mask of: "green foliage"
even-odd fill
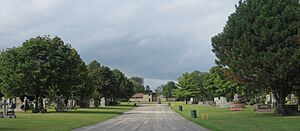
[[[174,91],[174,95],[180,98],[186,97],[184,98],[193,97],[198,97],[202,100],[206,99],[207,97],[207,92],[205,88],[204,82],[206,77],[208,74],[209,73],[204,73],[199,71],[195,71],[191,73],[184,73],[178,78],[178,82],[177,86],[181,88]]]
[[[11,49],[4,50],[1,54],[1,62],[0,60],[1,68],[0,78],[1,80],[1,90],[5,95],[6,97],[13,96],[21,96],[25,95],[30,96],[34,96],[36,100],[45,97],[49,97],[54,96],[55,98],[59,97],[70,98],[74,90],[83,83],[83,79],[85,72],[85,67],[84,63],[80,58],[80,57],[74,48],[73,50],[70,45],[65,43],[58,37],[51,38],[48,36],[41,37],[40,36],[27,40],[19,47]]]
[[[281,114],[286,114],[284,106],[285,102],[284,98],[295,89],[293,88],[300,85],[299,81],[300,73],[300,35],[299,31],[300,27],[300,5],[298,0],[241,0],[236,8],[236,10],[229,18],[223,32],[212,38],[213,50],[218,59],[216,63],[228,67],[242,80],[244,84],[249,84],[254,85],[253,88],[269,89],[273,92],[278,103],[277,112]]]
[[[143,84],[144,84],[144,79],[140,77],[131,77],[130,80],[131,81],[133,85],[133,89],[134,93],[141,93],[145,92],[145,88]]]
[[[187,73],[183,73],[182,76],[181,75],[178,79],[178,84],[176,85],[182,89],[176,91],[183,91],[182,95],[186,95],[183,97],[194,97],[198,95],[199,93],[199,89],[197,83],[194,82],[196,81],[194,81],[192,76],[190,75],[192,74]]]
[[[169,81],[166,85],[163,86],[162,93],[166,98],[171,98],[175,95],[173,95],[174,90],[178,88],[174,82],[173,81]]]
[[[225,69],[219,66],[215,66],[210,69],[210,74],[206,77],[204,82],[207,92],[206,98],[207,97],[211,99],[214,97],[219,96],[217,97],[223,96],[228,97],[226,98],[232,99],[235,93],[236,94],[243,94],[245,89],[244,88],[243,86],[240,86],[236,83],[230,80],[226,77],[224,77],[224,71]]]
[[[115,91],[114,79],[113,72],[108,67],[102,66],[96,61],[92,61],[88,66],[88,76],[90,80],[90,86],[92,86],[95,90],[94,98],[95,96],[96,101],[100,99],[102,97],[108,98],[112,98]],[[96,106],[98,106],[98,102],[96,102]]]
[[[249,105],[251,105],[251,106],[257,103],[254,101],[256,100],[252,99],[249,101]]]
[[[133,89],[133,85],[132,84],[126,76],[120,71],[116,69],[114,71],[113,69],[113,74],[115,82],[114,84],[115,86],[115,90],[114,95],[115,93],[115,98],[122,99],[126,99],[126,100],[130,98],[134,93]]]

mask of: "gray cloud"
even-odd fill
[[[80,0],[76,1],[70,0],[12,0],[8,1],[2,0],[0,7],[0,49],[19,45],[25,40],[40,35],[47,35],[58,36],[78,50],[84,60],[88,63],[95,59],[101,62],[101,64],[120,69],[130,76],[140,76],[145,78],[146,83],[155,86],[159,85],[168,80],[176,80],[181,73],[195,70],[206,71],[214,64],[214,55],[211,50],[210,38],[221,31],[227,19],[228,15],[234,11],[234,6],[238,0],[231,1],[227,0],[134,0],[127,1],[121,0],[94,0],[84,1]]]

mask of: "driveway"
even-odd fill
[[[206,131],[208,130],[204,128],[189,121],[182,117],[171,109],[166,105],[158,105],[154,104],[150,105],[148,104],[144,104],[146,105],[140,105],[132,110],[128,111],[117,117],[103,122],[95,125],[90,126],[77,129],[73,130],[76,131]]]

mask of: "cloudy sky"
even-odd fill
[[[211,51],[211,37],[222,31],[228,17],[234,10],[234,7],[238,0],[75,0],[0,0],[0,49],[21,45],[24,40],[41,35],[45,35],[58,36],[78,50],[82,58],[87,64],[93,60],[97,60],[103,65],[113,68],[118,68],[128,76],[139,76],[145,78],[145,84],[149,85],[153,88],[170,80],[176,80],[184,72],[190,72],[195,70],[206,71],[214,64],[214,55]]]

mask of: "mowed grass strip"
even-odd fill
[[[6,118],[0,119],[0,130],[7,131],[68,131],[77,128],[81,127],[95,124],[117,116],[118,115],[133,108],[133,105],[121,105],[117,106],[111,106],[100,108],[83,108],[66,112],[58,113],[52,110],[47,113],[32,113],[18,112],[16,113],[17,117],[16,119],[12,118]]]
[[[300,116],[279,116],[272,113],[256,113],[252,111],[252,107],[248,106],[244,111],[231,111],[228,109],[224,109],[213,107],[204,106],[196,105],[188,105],[181,103],[175,102],[177,103],[172,103],[171,108],[181,115],[189,120],[206,128],[211,130],[218,131],[233,131],[237,130],[250,131],[283,131],[281,130],[290,131],[300,131]],[[190,110],[197,110],[197,114],[198,118],[191,118]],[[178,111],[178,107],[179,105],[183,106],[183,111]],[[205,115],[202,121],[202,113],[204,114],[208,114],[208,118],[207,120]]]

